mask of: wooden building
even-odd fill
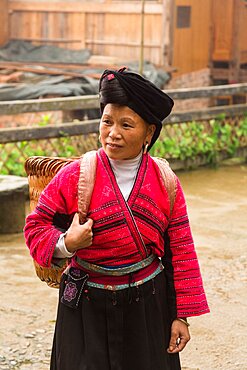
[[[8,26],[9,26],[9,20],[8,5],[9,1],[7,0],[0,0],[0,46],[5,44],[9,39],[10,38]]]
[[[247,81],[247,40],[246,35],[247,13],[247,1],[241,0],[146,0],[144,11],[144,59],[162,67],[174,70],[174,76],[181,75],[209,67],[213,84]],[[139,60],[140,55],[142,12],[142,1],[122,0],[74,0],[0,0],[0,42],[2,46],[6,41],[15,39],[29,40],[37,44],[51,44],[74,49],[89,48],[94,55],[101,55],[117,58],[122,61]]]
[[[233,0],[229,1],[215,0],[212,3],[212,22],[213,26],[212,31],[210,58],[210,66],[212,73],[212,78],[215,84],[242,82],[247,82],[247,35],[246,31],[247,15],[247,0]]]

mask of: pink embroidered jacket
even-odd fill
[[[140,261],[152,253],[162,258],[168,283],[170,304],[174,317],[185,317],[198,315],[209,312],[204,290],[198,262],[190,229],[184,196],[179,180],[176,178],[177,184],[176,195],[172,213],[170,217],[170,206],[168,193],[161,180],[158,166],[149,155],[144,155],[132,191],[126,203],[116,181],[107,156],[101,148],[97,153],[97,160],[96,179],[88,213],[88,217],[93,218],[93,242],[90,247],[78,250],[77,254],[80,258],[86,261],[109,266],[123,265]],[[36,208],[27,218],[24,230],[27,245],[33,258],[40,264],[44,266],[50,266],[55,246],[61,233],[68,229],[74,215],[78,210],[78,184],[80,168],[80,161],[75,161],[60,170],[42,193]],[[144,244],[140,242],[138,235],[138,228],[141,234]]]

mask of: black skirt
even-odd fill
[[[82,294],[78,308],[74,309],[61,303],[61,296],[64,289],[66,276],[64,274],[61,285],[58,311],[51,360],[51,370],[180,370],[179,354],[168,354],[167,349],[169,344],[171,323],[168,312],[166,292],[165,276],[162,271],[157,277],[138,287],[134,287],[114,292],[107,290],[86,287]]]

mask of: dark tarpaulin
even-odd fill
[[[37,83],[19,83],[14,85],[10,84],[4,84],[1,88],[0,84],[0,101],[25,100],[29,99],[33,99],[50,96],[63,97],[75,96],[92,95],[98,95],[98,81],[94,79],[87,77],[80,78],[76,78],[68,80],[63,76],[52,76],[47,78],[47,75],[44,80]],[[84,111],[88,118],[92,119],[100,117],[100,109],[89,109]]]
[[[12,40],[7,43],[4,47],[0,48],[0,61],[25,62],[35,62],[39,63],[43,62],[52,63],[73,63],[78,64],[87,62],[91,55],[91,53],[89,49],[74,50],[62,48],[52,45],[34,45],[30,42],[19,40]]]
[[[14,85],[10,84],[4,84],[0,89],[0,101],[22,100],[33,99],[44,97],[48,95],[61,96],[63,97],[70,96],[95,95],[98,94],[98,81],[88,77],[70,79],[70,81],[63,76],[52,76],[37,83],[19,83]]]
[[[51,63],[85,64],[88,62],[92,52],[88,49],[75,50],[65,49],[60,47],[48,45],[35,46],[31,42],[19,40],[12,40],[5,45],[4,47],[0,48],[0,61],[24,62]],[[148,61],[144,61],[143,66],[144,77],[145,77],[155,84],[158,88],[163,88],[170,78],[170,74],[160,68],[157,68]],[[106,65],[101,68],[95,68],[90,65],[87,69],[79,70],[77,71],[85,74],[90,73],[97,73],[101,74],[104,70],[110,67]],[[124,65],[134,72],[138,72],[139,66],[139,62],[135,61],[131,62],[122,61],[124,62],[119,63],[119,67]]]
[[[76,50],[66,49],[55,46],[46,45],[36,46],[27,41],[17,40],[12,40],[0,49],[0,61],[5,62],[23,62],[27,67],[29,62],[36,62],[37,69],[40,63],[64,63],[64,70],[61,68],[61,75],[55,76],[49,74],[49,67],[46,67],[47,74],[40,75],[33,73],[23,73],[20,83],[12,84],[8,83],[0,84],[0,101],[36,99],[43,97],[51,96],[64,97],[73,96],[94,95],[98,95],[98,80],[86,76],[90,74],[96,74],[101,75],[108,66],[97,67],[87,64],[91,55],[90,50],[86,49]],[[158,69],[148,61],[144,61],[143,68],[143,75],[157,86],[162,89],[169,80],[171,76],[162,69]],[[78,68],[72,71],[80,73],[84,77],[73,77],[69,78],[63,75],[66,71],[66,64],[84,64],[82,69]],[[126,63],[127,62],[119,63],[119,67],[126,66],[130,70],[138,73],[139,63],[135,61]],[[96,109],[87,110],[89,118],[96,118],[100,116],[100,111]]]

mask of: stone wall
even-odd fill
[[[172,89],[187,88],[200,87],[211,86],[210,73],[210,69],[206,68],[198,71],[196,71],[176,77],[173,77],[166,86],[165,90]],[[175,100],[175,110],[177,111],[196,110],[210,106],[210,98],[200,98],[198,99]]]
[[[29,126],[29,127],[35,125],[40,125],[41,122],[45,123],[45,118],[43,117],[47,117],[48,121],[47,123],[51,123],[54,124],[58,122],[61,122],[62,118],[62,112],[60,111],[52,112],[33,112],[20,114],[10,115],[0,115],[0,128],[5,128]]]

